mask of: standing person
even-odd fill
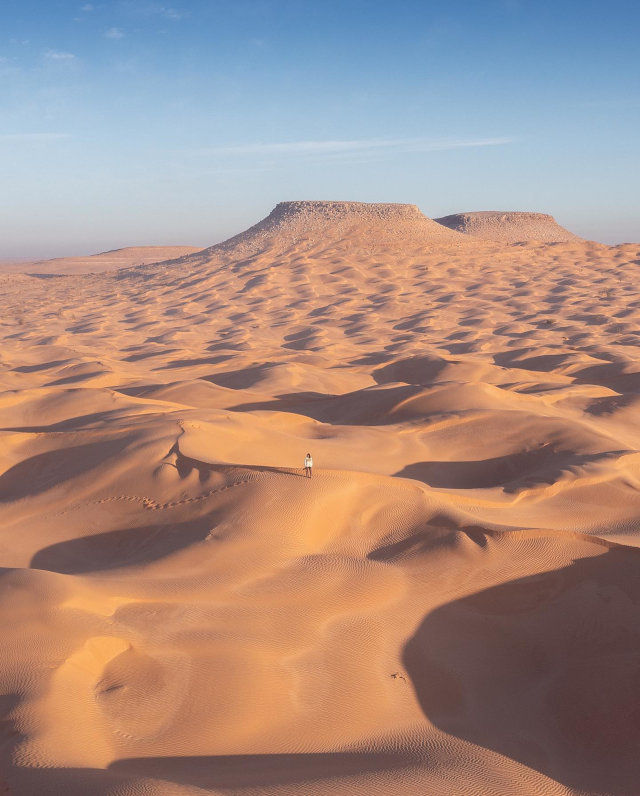
[[[311,454],[307,453],[304,462],[305,476],[311,479],[312,475],[312,469],[313,463]]]

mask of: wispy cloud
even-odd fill
[[[37,133],[0,133],[0,143],[5,142],[46,142],[57,141],[69,138],[69,134],[65,133],[43,132]]]
[[[72,61],[76,59],[76,57],[73,53],[58,51],[51,49],[47,49],[44,53],[44,57],[49,60],[58,61]]]
[[[182,9],[164,5],[156,2],[147,2],[136,0],[132,0],[126,3],[126,7],[130,12],[146,16],[158,16],[169,20],[178,21],[188,16],[188,12]]]
[[[322,140],[269,143],[258,143],[202,148],[195,151],[203,154],[218,155],[271,155],[275,156],[316,155],[370,154],[392,152],[430,152],[506,145],[512,143],[514,139],[509,137],[495,137],[480,139],[457,139],[435,140],[413,138],[393,139]]]
[[[107,30],[104,34],[106,38],[115,40],[124,38],[125,34],[123,30],[116,27],[112,27]]]
[[[168,19],[173,20],[179,20],[183,18],[187,15],[186,12],[177,9],[165,7],[160,7],[157,12],[158,13]]]
[[[80,7],[80,11],[87,13],[92,12],[95,8],[95,6],[89,3],[85,4]]]

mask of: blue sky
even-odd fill
[[[640,241],[640,59],[637,42],[640,10],[635,0],[564,2],[501,0],[442,2],[407,0],[221,0],[74,2],[63,0],[1,0],[0,13],[0,258],[75,255],[134,244],[210,245],[263,218],[279,200],[307,198],[416,203],[429,216],[481,209],[548,211],[574,232],[603,242]]]

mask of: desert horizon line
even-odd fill
[[[343,198],[339,199],[313,198],[281,199],[271,203],[264,210],[240,224],[217,235],[213,234],[206,240],[202,233],[192,237],[190,242],[183,235],[170,239],[151,236],[145,240],[140,238],[118,240],[103,238],[102,242],[89,243],[81,247],[73,240],[65,247],[29,255],[22,251],[18,253],[0,253],[0,265],[42,262],[53,260],[80,257],[90,257],[124,249],[164,247],[188,247],[204,249],[223,243],[264,220],[280,206],[290,204],[339,204],[394,206],[404,206],[417,208],[424,218],[446,226],[441,220],[461,216],[480,216],[489,214],[548,217],[557,224],[556,211],[548,209],[516,209],[505,207],[495,207],[491,209],[457,210],[426,214],[419,202],[375,201]],[[607,242],[598,240],[594,235],[575,232],[574,236],[612,246],[635,242],[622,237]]]
[[[504,209],[459,211],[438,216],[427,216],[417,204],[408,202],[366,202],[357,200],[301,199],[286,199],[278,202],[254,220],[246,223],[244,227],[213,241],[196,243],[157,241],[96,245],[90,252],[73,250],[52,256],[0,258],[0,265],[9,270],[17,270],[19,266],[50,265],[64,261],[94,261],[107,255],[130,253],[134,263],[155,262],[225,245],[238,239],[258,234],[278,237],[286,229],[295,236],[318,233],[319,225],[329,234],[345,223],[357,225],[365,221],[368,239],[374,244],[377,235],[384,240],[398,222],[414,231],[419,228],[430,237],[439,231],[453,232],[458,241],[475,239],[506,243],[533,241],[544,243],[575,240],[585,240],[561,225],[552,214],[533,210],[512,210]],[[154,260],[150,259],[156,250],[167,250],[166,256],[159,254]],[[170,250],[183,249],[183,253],[176,255]]]

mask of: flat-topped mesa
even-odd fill
[[[551,215],[533,212],[501,211],[478,211],[454,214],[434,219],[438,223],[449,229],[477,238],[508,243],[528,241],[561,242],[580,240],[577,236],[560,226]]]
[[[454,231],[449,230],[426,217],[416,205],[406,204],[351,202],[341,201],[301,201],[280,202],[267,217],[244,232],[208,249],[210,253],[229,252],[247,254],[271,248],[286,249],[300,244],[307,249],[319,244],[334,244],[340,241],[366,246],[420,245],[435,242],[465,243],[465,237]]]

